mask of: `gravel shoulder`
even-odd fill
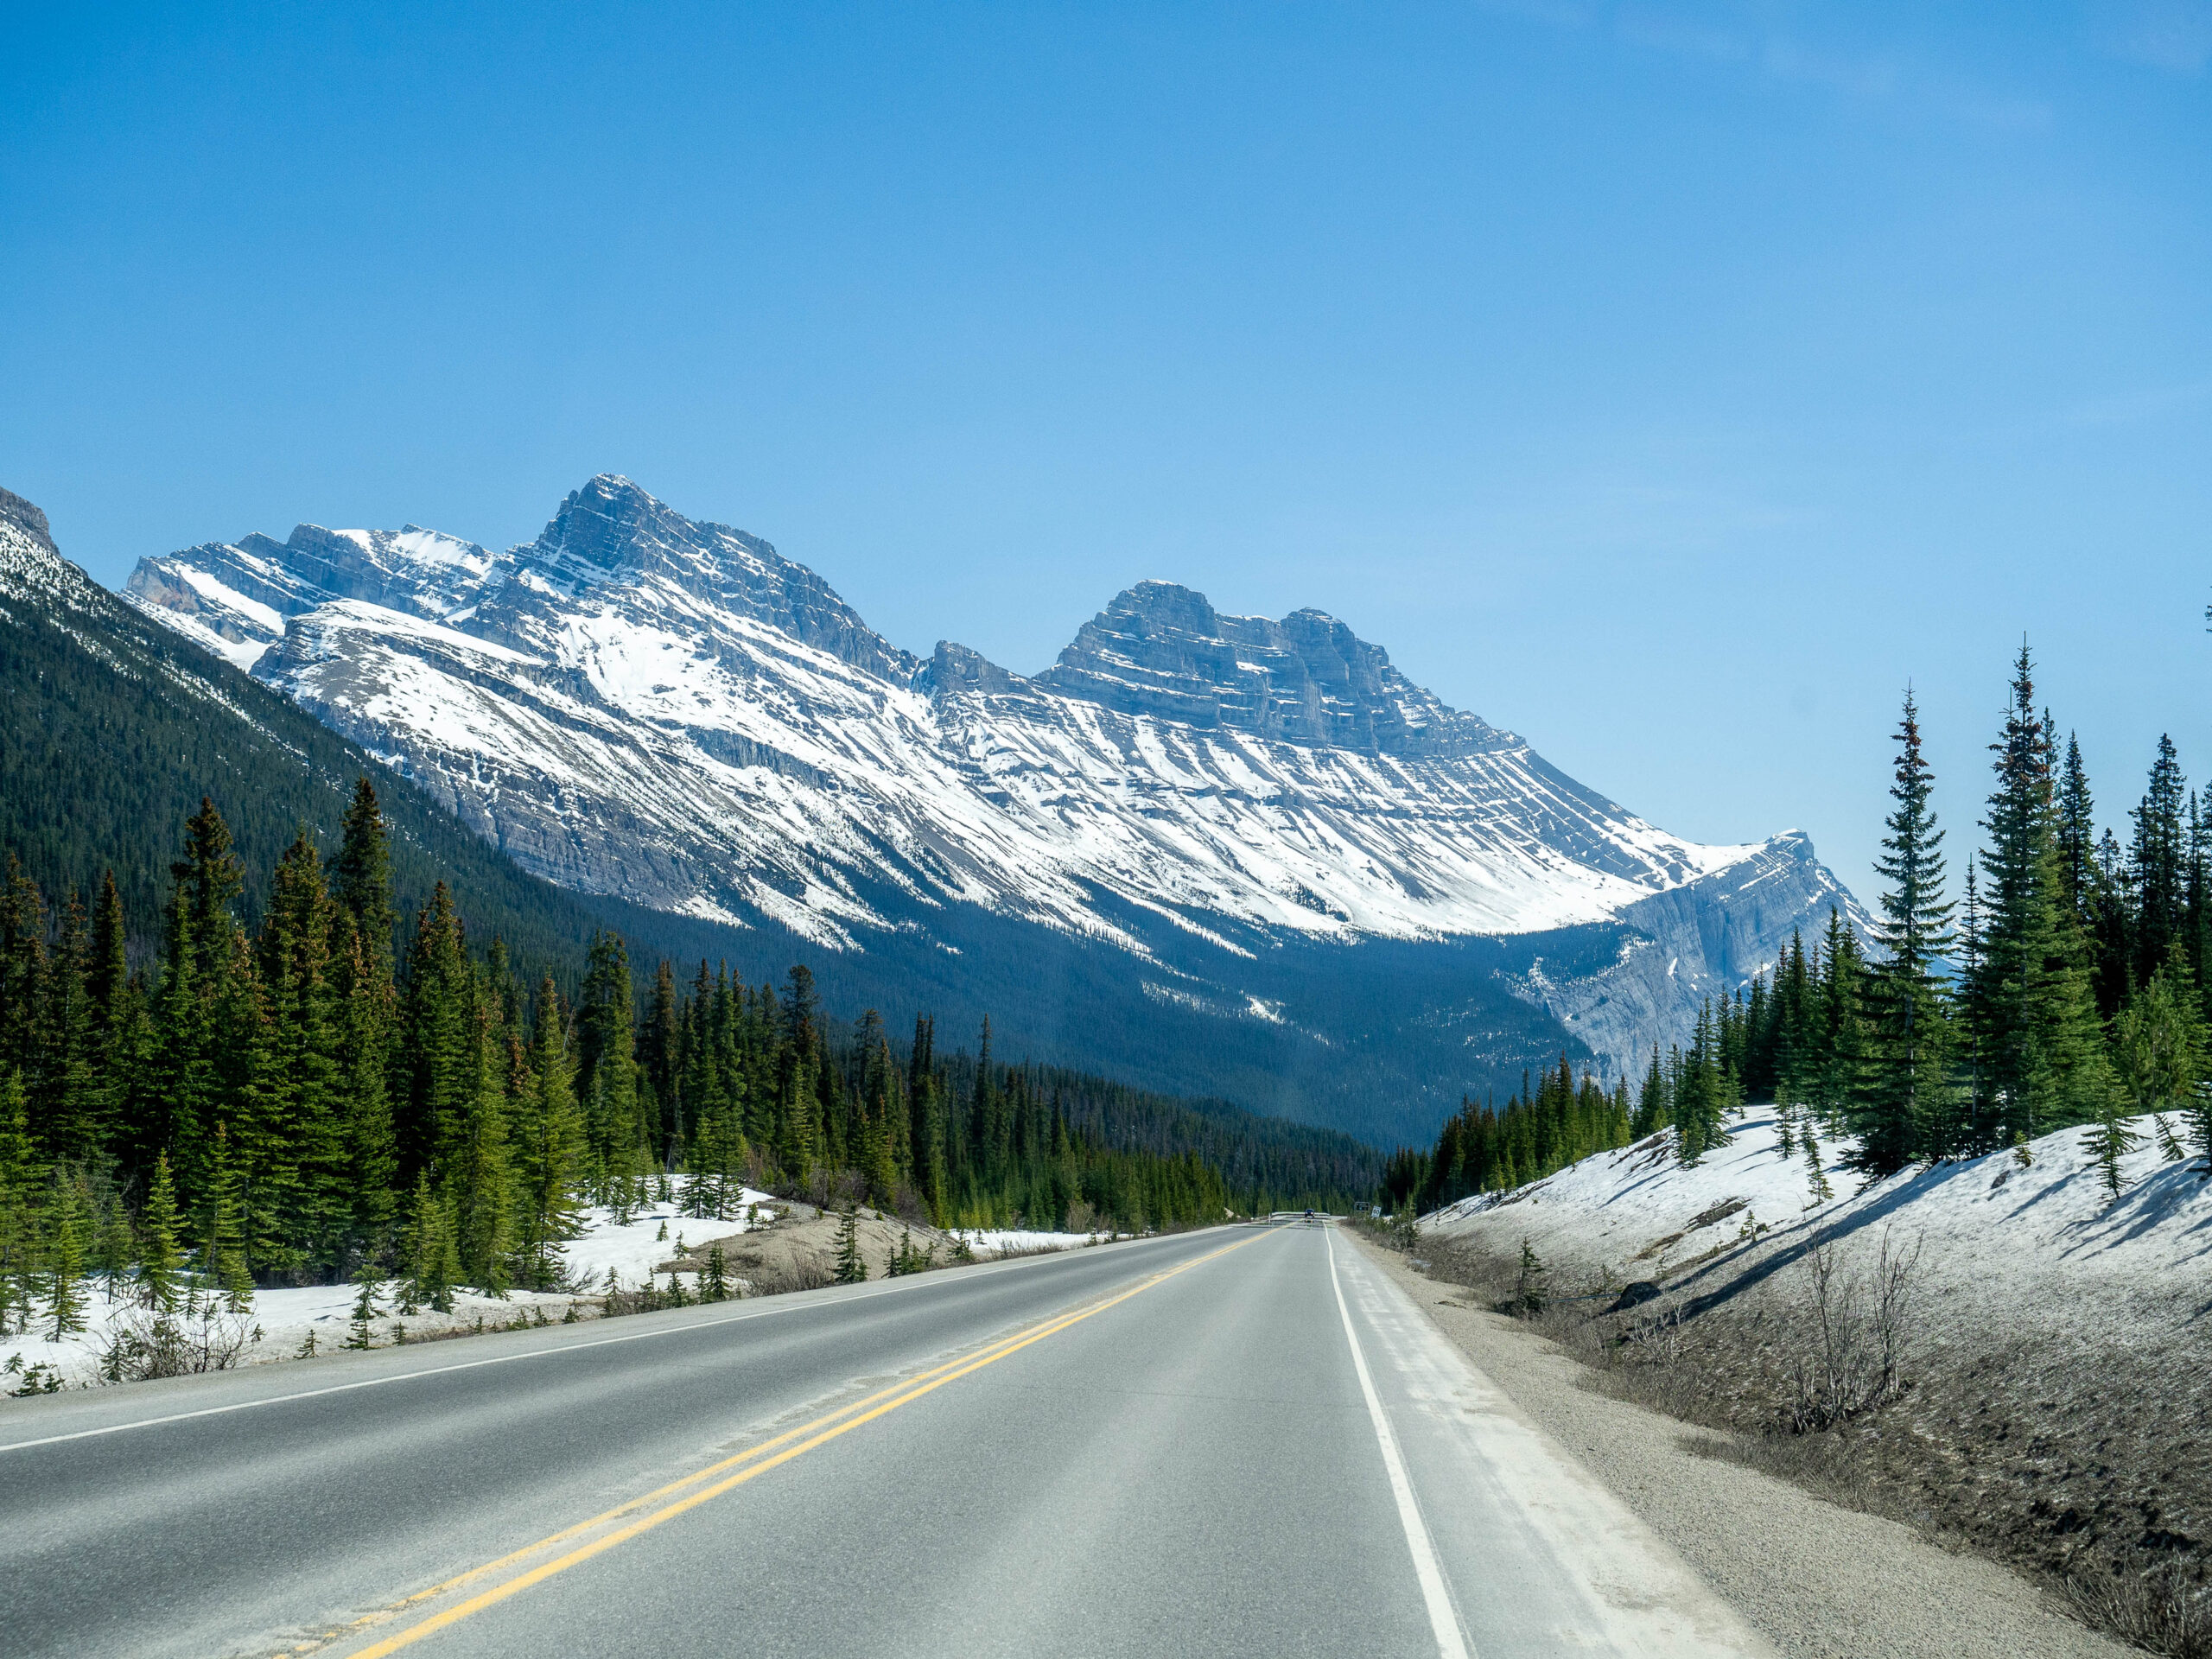
[[[1424,1277],[1401,1255],[1381,1249],[1348,1228],[1344,1234],[1403,1288],[1453,1344],[1532,1419],[1601,1480],[1790,1659],[2115,1659],[2135,1650],[2088,1630],[2054,1609],[2036,1588],[1998,1564],[1949,1553],[1902,1523],[1840,1508],[1762,1471],[1686,1449],[1708,1433],[1584,1387],[1585,1368],[1516,1322],[1467,1305],[1465,1291]]]

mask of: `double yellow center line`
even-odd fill
[[[363,1634],[366,1628],[581,1537],[586,1541],[359,1649],[347,1649],[348,1659],[381,1659],[674,1518],[925,1395],[1121,1304],[1175,1276],[1255,1241],[1257,1234],[1159,1273],[1112,1297],[1050,1319],[994,1344],[883,1389],[516,1551],[409,1597],[392,1607],[290,1651],[307,1654]]]

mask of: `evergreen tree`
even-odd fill
[[[47,1257],[48,1340],[58,1341],[86,1329],[86,1301],[83,1283],[84,1255],[83,1209],[76,1181],[65,1177],[56,1182],[51,1202]]]
[[[2000,1144],[2020,1144],[2047,1130],[2096,1118],[2109,1103],[2110,1077],[2084,967],[2084,944],[2063,894],[2046,731],[2033,706],[2032,662],[2024,645],[2016,663],[2011,709],[1994,751],[1997,781],[1984,824],[1991,841],[1980,861],[1987,883],[1980,969],[1968,990],[1968,1017],[1977,1022]]]
[[[342,1105],[341,1136],[346,1191],[351,1207],[352,1249],[365,1255],[385,1249],[396,1213],[400,1165],[386,1080],[393,1052],[391,1028],[396,1012],[392,988],[369,961],[358,929],[349,923],[346,928],[344,981],[346,988],[335,1065]]]
[[[837,1237],[837,1253],[834,1277],[836,1283],[845,1284],[864,1282],[868,1276],[867,1266],[860,1250],[857,1236],[857,1209],[849,1205],[843,1212]]]
[[[2187,944],[2188,849],[2183,818],[2189,795],[2171,737],[2162,734],[2144,798],[2130,815],[2135,826],[2129,852],[2128,879],[2133,923],[2129,967],[2132,984],[2143,985],[2164,964],[2173,945]]]
[[[137,1294],[142,1304],[162,1313],[172,1311],[176,1305],[178,1280],[182,1266],[177,1236],[179,1217],[175,1189],[166,1154],[158,1158],[137,1228],[139,1244]]]
[[[1897,735],[1898,749],[1891,796],[1896,804],[1876,868],[1885,882],[1877,937],[1885,954],[1865,975],[1866,1049],[1848,1103],[1847,1120],[1859,1141],[1855,1162],[1877,1178],[1894,1173],[1916,1156],[1949,1152],[1946,1022],[1935,969],[1951,947],[1950,906],[1943,899],[1942,834],[1929,805],[1933,777],[1924,758],[1915,699],[1908,690]]]
[[[250,1273],[245,1218],[238,1192],[238,1179],[229,1153],[226,1125],[218,1125],[213,1135],[208,1186],[207,1245],[203,1258],[205,1273],[221,1289],[227,1309],[233,1313],[242,1313],[251,1306],[255,1287]]]
[[[728,1299],[729,1290],[727,1259],[723,1247],[718,1243],[709,1247],[706,1269],[702,1280],[701,1300],[704,1302],[718,1302]]]
[[[2108,1124],[2126,1113],[2158,1115],[2177,1114],[2183,1116],[2198,1141],[2212,1156],[2212,1141],[2206,1139],[2207,1084],[2212,1081],[2212,1055],[2208,1055],[2206,1026],[2185,953],[2177,941],[2170,947],[2168,957],[2114,1020],[2113,1033],[2117,1088],[2110,1107],[2098,1116],[2099,1161],[2105,1161],[2102,1148],[2113,1144]],[[2127,1148],[2115,1145],[2113,1156]]]
[[[461,1273],[449,1205],[432,1191],[427,1171],[417,1174],[407,1244],[408,1273],[404,1293],[404,1312],[413,1312],[415,1306],[426,1304],[438,1312],[450,1312],[453,1306],[452,1291]]]
[[[659,1153],[643,1119],[636,1059],[633,992],[626,950],[619,935],[603,931],[593,940],[582,995],[576,1012],[577,1090],[582,1098],[594,1160],[608,1180],[632,1180],[646,1173]]]
[[[517,1117],[515,1135],[518,1196],[518,1238],[524,1283],[537,1290],[551,1289],[559,1280],[565,1239],[575,1235],[577,1207],[574,1195],[580,1185],[585,1153],[584,1131],[573,1087],[570,1047],[558,992],[549,972],[538,989],[532,1040],[516,1077]]]
[[[370,1326],[378,1312],[377,1294],[382,1280],[374,1264],[364,1260],[354,1272],[353,1281],[358,1287],[346,1348],[365,1351],[373,1346]]]

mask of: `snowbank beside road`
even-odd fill
[[[1678,1164],[1668,1134],[1592,1158],[1510,1192],[1466,1198],[1426,1218],[1424,1233],[1507,1252],[1526,1238],[1544,1261],[1580,1274],[1610,1274],[1615,1283],[1680,1279],[1710,1264],[1725,1264],[1733,1276],[1818,1236],[1844,1239],[1890,1228],[1899,1240],[1921,1243],[1923,1286],[1932,1295],[2014,1321],[2044,1322],[2080,1338],[2140,1339],[2146,1320],[2172,1335],[2195,1319],[2205,1297],[2204,1269],[2212,1261],[2212,1192],[2197,1160],[2165,1161],[2151,1118],[2133,1121],[2143,1142],[2122,1161],[2120,1198],[2108,1198],[2101,1171],[2083,1149],[2085,1130],[2072,1128],[2031,1141],[2025,1167],[2012,1152],[1910,1170],[1869,1185],[1842,1164],[1847,1143],[1822,1140],[1822,1171],[1836,1197],[1815,1202],[1803,1149],[1784,1154],[1771,1109],[1756,1108],[1694,1168]]]
[[[721,1221],[682,1215],[683,1178],[677,1178],[674,1199],[632,1207],[626,1222],[607,1207],[588,1208],[578,1216],[582,1231],[566,1244],[564,1260],[571,1280],[589,1293],[603,1289],[610,1269],[623,1287],[635,1287],[676,1255],[684,1238],[724,1237],[748,1230],[741,1205],[792,1206],[764,1192],[745,1188],[736,1201],[738,1219]],[[257,1291],[245,1314],[221,1317],[245,1338],[237,1363],[267,1363],[302,1357],[312,1335],[315,1352],[341,1347],[350,1335],[359,1287],[340,1284]],[[68,1385],[95,1382],[118,1328],[143,1315],[120,1291],[113,1300],[96,1281],[86,1281],[86,1329],[56,1341],[47,1339],[50,1325],[34,1320],[30,1331],[0,1338],[0,1396],[19,1388],[27,1368],[41,1366]],[[372,1336],[377,1346],[391,1344],[397,1324],[413,1339],[454,1331],[563,1319],[580,1295],[512,1290],[504,1299],[457,1288],[449,1313],[423,1307],[411,1313],[400,1313],[397,1280],[378,1286]],[[582,1300],[580,1317],[596,1313],[596,1301]]]

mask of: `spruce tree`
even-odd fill
[[[47,1247],[48,1341],[59,1341],[86,1329],[86,1299],[84,1286],[84,1210],[76,1179],[67,1176],[56,1181],[49,1206]]]
[[[868,1277],[867,1267],[860,1249],[857,1235],[857,1207],[849,1205],[843,1211],[837,1236],[837,1254],[834,1274],[835,1283],[848,1284],[864,1282]]]
[[[2207,1085],[2212,1079],[2212,1056],[2207,1052],[2207,1033],[2196,985],[2179,941],[2170,946],[2168,958],[2113,1020],[2113,1047],[2117,1087],[2113,1105],[2098,1117],[2098,1157],[2111,1137],[2110,1122],[2121,1113],[2157,1115],[2164,1141],[2171,1138],[2164,1120],[2166,1114],[2180,1114],[2200,1144],[2206,1144]]]
[[[503,1064],[507,1046],[503,1029],[495,1023],[497,1009],[487,998],[479,1000],[473,1049],[478,1080],[468,1105],[458,1154],[449,1166],[446,1193],[454,1214],[452,1240],[462,1277],[491,1295],[503,1296],[511,1281],[511,1254],[513,1245],[513,1185]]]
[[[2024,645],[2017,661],[2006,724],[1993,748],[1997,781],[1983,824],[1991,840],[1980,862],[1987,884],[1980,969],[1968,989],[1968,1016],[1979,1025],[1999,1144],[2022,1145],[2050,1129],[2098,1118],[2108,1104],[2111,1078],[2084,965],[2085,944],[2063,897],[2046,731],[2033,706],[2032,661]]]
[[[1898,747],[1891,797],[1895,802],[1876,868],[1885,882],[1876,938],[1885,954],[1865,974],[1861,999],[1866,1013],[1866,1050],[1847,1101],[1847,1121],[1859,1141],[1854,1162],[1878,1179],[1898,1170],[1916,1156],[1949,1152],[1942,1135],[1949,1120],[1946,1021],[1934,969],[1951,948],[1950,906],[1944,899],[1941,829],[1929,804],[1933,777],[1924,758],[1915,699],[1908,690],[1896,738]]]
[[[171,1312],[176,1304],[178,1279],[183,1264],[177,1238],[179,1217],[175,1189],[166,1154],[159,1155],[137,1230],[139,1244],[137,1294],[142,1304],[159,1313]]]
[[[727,1259],[724,1248],[717,1243],[710,1247],[708,1255],[706,1269],[702,1280],[701,1300],[705,1302],[719,1302],[728,1298],[729,1289]]]
[[[10,1069],[0,1072],[0,1335],[27,1328],[33,1303],[38,1242],[35,1236],[34,1195],[41,1175],[29,1131],[26,1098],[19,1072]]]
[[[249,1268],[246,1220],[238,1192],[238,1181],[228,1145],[227,1126],[218,1123],[213,1138],[208,1184],[207,1245],[203,1258],[206,1274],[221,1290],[228,1312],[242,1313],[251,1306],[255,1288]]]
[[[2134,828],[2129,851],[2128,880],[2133,922],[2129,966],[2133,985],[2143,985],[2164,965],[2173,945],[2187,944],[2188,851],[2183,817],[2189,795],[2171,737],[2161,734],[2145,796],[2131,814]]]
[[[268,1029],[267,1113],[283,1151],[271,1160],[287,1171],[291,1191],[285,1213],[275,1218],[278,1252],[304,1255],[327,1269],[343,1260],[353,1227],[355,1173],[348,1159],[341,1083],[345,1074],[346,1021],[334,973],[333,932],[344,916],[327,892],[317,851],[303,830],[283,855],[275,873],[257,944],[257,969]]]
[[[381,1282],[381,1276],[373,1262],[365,1259],[355,1270],[353,1281],[358,1287],[356,1300],[350,1323],[351,1330],[346,1346],[350,1350],[365,1351],[374,1346],[371,1333],[371,1325],[378,1312],[377,1294]]]
[[[427,1171],[417,1174],[406,1248],[407,1273],[403,1292],[403,1312],[413,1312],[416,1306],[426,1304],[440,1313],[452,1311],[452,1289],[460,1274],[449,1207],[432,1189]]]
[[[340,1129],[346,1182],[351,1202],[352,1248],[372,1255],[386,1249],[397,1207],[399,1161],[387,1084],[393,1046],[391,1030],[396,1011],[391,982],[377,975],[357,927],[349,922],[345,928],[345,1002],[340,1014],[336,1070],[342,1103]]]
[[[391,976],[394,929],[397,919],[391,899],[389,833],[372,781],[365,775],[359,779],[342,825],[340,849],[332,868],[332,892],[360,937],[363,955],[371,972],[389,982]]]
[[[518,1208],[517,1236],[526,1285],[538,1290],[550,1289],[559,1278],[565,1239],[574,1235],[576,1207],[575,1191],[582,1174],[585,1152],[583,1127],[574,1091],[569,1038],[559,993],[549,972],[538,989],[531,1043],[518,1078],[515,1148]]]

